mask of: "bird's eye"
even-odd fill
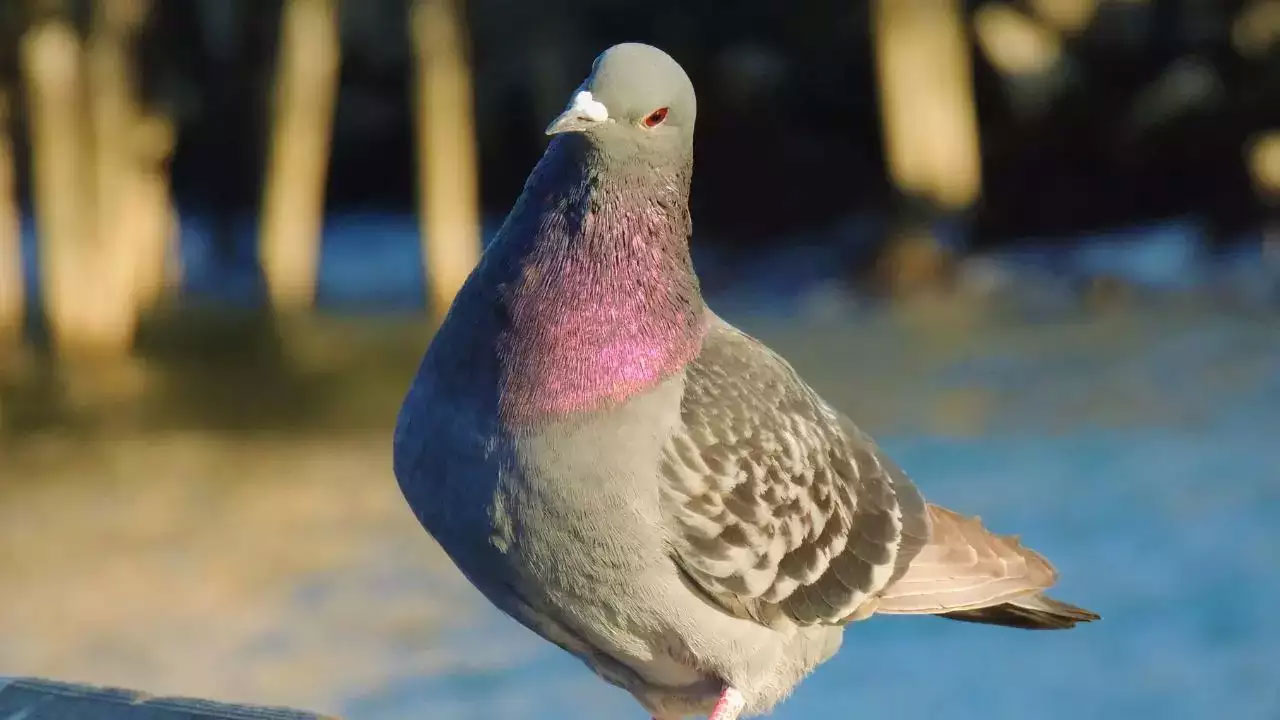
[[[666,107],[661,107],[649,114],[643,121],[645,126],[651,128],[658,126],[666,119],[669,109]]]

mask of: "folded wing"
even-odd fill
[[[682,425],[664,448],[660,471],[662,509],[673,557],[693,589],[734,614],[764,623],[840,624],[874,614],[935,614],[953,619],[1030,628],[1059,628],[1098,618],[1093,613],[1042,595],[1056,580],[1056,572],[1045,559],[1013,538],[991,534],[978,521],[925,502],[907,476],[846,418],[828,407],[796,374],[788,364],[757,341],[713,317],[700,354],[687,368],[682,406]]]
[[[910,481],[852,424],[824,404],[787,363],[752,338],[715,319],[700,354],[688,368],[682,408],[683,428],[669,442],[662,461],[662,501],[675,558],[695,588],[731,612],[771,625],[785,617],[798,624],[838,624],[863,615],[881,591],[900,576],[930,535],[924,502]]]

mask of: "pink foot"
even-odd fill
[[[737,720],[745,705],[745,698],[738,690],[730,686],[726,686],[707,720]]]

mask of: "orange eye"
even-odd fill
[[[643,121],[646,127],[653,128],[660,124],[666,119],[669,109],[665,106],[654,111],[646,117]]]

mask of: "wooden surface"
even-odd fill
[[[190,698],[156,697],[138,691],[64,683],[35,678],[0,678],[0,718],[18,720],[312,720],[321,720],[327,716],[286,708],[237,705]]]

